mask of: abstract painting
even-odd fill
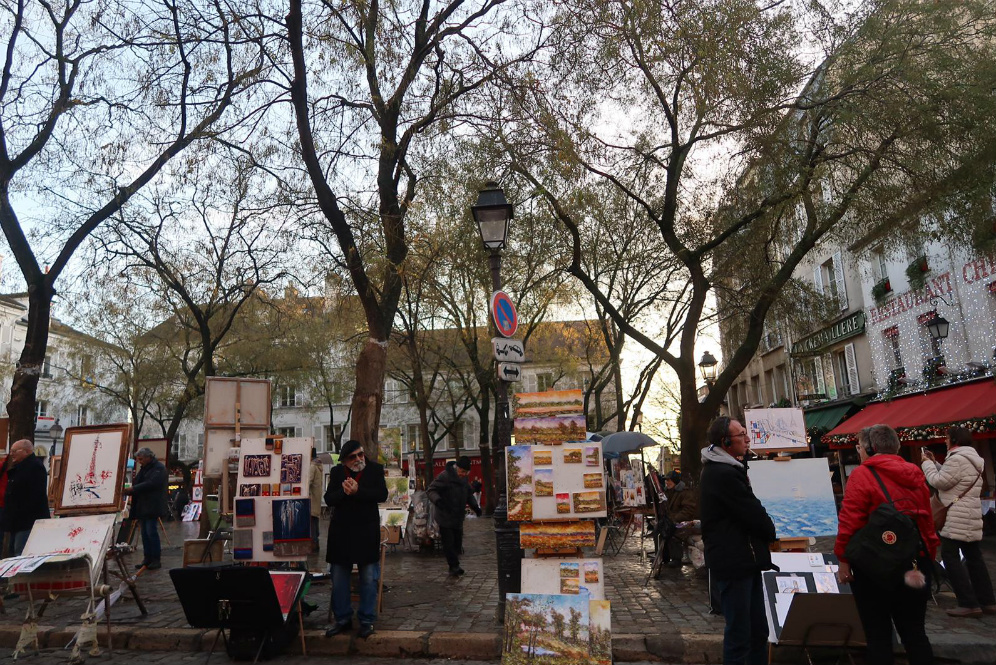
[[[59,489],[56,495],[55,515],[109,513],[121,510],[123,502],[122,492],[129,440],[130,425],[125,424],[80,427],[71,427],[66,430],[59,480]]]
[[[270,571],[271,579],[280,605],[282,616],[286,619],[297,599],[303,585],[305,576],[305,572],[296,572]]]
[[[255,526],[255,499],[251,498],[238,498],[234,500],[235,506],[235,526],[239,528],[246,528]]]
[[[553,468],[545,468],[543,469],[535,469],[533,474],[534,480],[535,496],[554,496],[553,473]]]
[[[239,497],[254,497],[262,495],[261,488],[261,484],[257,483],[244,483],[239,486]]]
[[[243,455],[243,468],[242,473],[243,477],[260,478],[271,476],[271,455],[267,454],[255,454],[253,455]]]
[[[554,548],[558,549],[584,547],[595,547],[595,540],[594,521],[564,522],[524,523],[520,525],[520,547],[525,548]]]
[[[534,662],[546,665],[577,665],[589,662],[590,600],[582,595],[510,593],[506,595],[506,604],[502,651],[502,665],[517,665]]]
[[[253,538],[251,529],[235,529],[233,532],[233,542],[232,546],[233,554],[233,558],[237,560],[246,560],[252,558],[253,548]]]
[[[300,483],[302,478],[302,468],[303,456],[300,454],[285,454],[281,456],[281,466],[280,479],[282,483]]]
[[[274,499],[272,505],[272,516],[274,547],[274,555],[291,556],[309,552],[311,547],[310,500],[306,498],[291,498],[287,499]]]

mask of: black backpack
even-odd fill
[[[913,562],[920,548],[921,536],[913,518],[896,507],[878,473],[873,467],[867,467],[878,482],[886,499],[870,515],[867,524],[852,536],[845,549],[845,556],[852,566],[882,585],[894,584],[901,580],[905,572],[913,568]]]

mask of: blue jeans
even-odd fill
[[[11,541],[12,556],[20,556],[22,553],[31,531],[30,529],[22,531],[14,532],[10,534]]]
[[[715,581],[719,592],[722,610],[726,621],[723,649],[723,665],[766,665],[768,661],[768,628],[764,605],[762,580],[760,572],[745,578]]]
[[[377,597],[380,572],[379,562],[364,564],[357,564],[359,571],[359,591],[360,601],[357,615],[361,624],[373,624],[377,617]],[[352,565],[332,564],[332,607],[336,624],[345,623],[351,621],[353,612],[351,602],[350,577],[352,570]]]
[[[158,533],[158,518],[140,519],[144,563],[147,562],[159,561],[161,557],[161,545]]]

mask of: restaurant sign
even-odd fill
[[[823,329],[792,344],[791,357],[802,357],[816,355],[832,345],[849,338],[863,333],[865,329],[865,311],[858,311]]]

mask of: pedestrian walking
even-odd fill
[[[940,503],[946,507],[946,517],[939,533],[943,566],[956,596],[958,607],[946,611],[952,617],[978,617],[984,614],[996,614],[996,604],[993,587],[981,549],[983,525],[980,499],[984,461],[972,445],[972,434],[967,428],[951,426],[946,433],[947,455],[943,464],[938,464],[930,451],[924,448],[922,468],[928,484],[938,490]]]
[[[41,459],[35,455],[32,442],[27,439],[21,439],[12,444],[8,456],[8,476],[1,527],[10,539],[10,552],[12,556],[19,556],[22,552],[35,521],[50,518],[47,490],[47,472]]]
[[[158,461],[150,448],[144,447],[136,452],[135,459],[140,468],[131,487],[124,490],[124,494],[133,496],[130,517],[139,521],[140,525],[143,550],[143,561],[135,566],[140,569],[144,567],[149,570],[161,569],[161,542],[159,536],[159,527],[160,519],[168,514],[167,496],[168,484],[168,473],[163,463]]]
[[[353,612],[351,603],[350,578],[354,564],[358,567],[360,600],[357,615],[361,624],[357,636],[365,638],[374,633],[374,626],[377,616],[377,598],[380,575],[380,517],[378,504],[387,500],[388,493],[382,464],[366,460],[364,450],[357,440],[349,440],[341,447],[339,464],[332,469],[324,498],[332,513],[327,542],[326,561],[332,565],[332,610],[335,622],[326,632],[327,638],[351,629]]]
[[[929,592],[931,564],[939,543],[932,521],[927,488],[921,470],[898,455],[900,444],[896,431],[886,425],[875,425],[859,433],[858,441],[867,457],[849,478],[838,517],[839,525],[834,551],[839,560],[838,581],[850,585],[866,636],[866,662],[870,665],[890,665],[893,661],[893,624],[898,633],[910,665],[926,665],[933,662],[932,648],[925,630],[925,615]],[[870,515],[882,504],[890,500],[902,512],[912,517],[919,532],[919,552],[915,555],[916,567],[923,577],[909,573],[890,578],[876,576],[849,561],[846,554],[848,544],[858,531],[868,524]]]
[[[748,434],[740,423],[727,417],[719,417],[711,424],[707,435],[709,445],[700,453],[703,465],[699,490],[701,522],[705,559],[712,582],[717,588],[723,615],[726,621],[723,648],[723,662],[727,665],[765,665],[768,661],[768,631],[764,605],[761,572],[773,568],[770,556],[770,544],[777,538],[773,522],[751,489],[745,465],[741,460],[748,452]]]
[[[466,514],[465,509],[468,505],[479,518],[482,512],[475,498],[467,479],[472,464],[468,457],[462,456],[455,462],[448,462],[444,470],[431,484],[427,492],[429,499],[435,507],[435,519],[439,527],[444,552],[451,576],[463,575],[465,571],[460,567],[459,556],[462,552],[463,532],[463,525]]]

